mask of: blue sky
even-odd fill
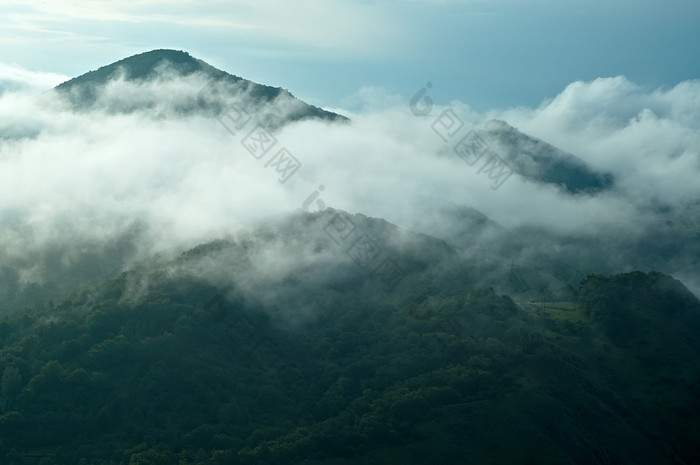
[[[437,104],[458,100],[478,110],[524,106],[533,107],[558,95],[570,82],[622,75],[647,88],[669,88],[683,81],[700,78],[700,60],[696,59],[700,40],[700,2],[692,0],[618,0],[614,2],[593,0],[405,0],[197,1],[76,1],[5,1],[0,4],[0,64],[35,71],[74,76],[131,55],[157,48],[183,49],[223,70],[265,84],[283,87],[313,104],[328,107],[352,107],[354,94],[364,87],[380,87],[390,94],[409,98],[428,81],[434,83],[430,93]]]

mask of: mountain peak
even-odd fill
[[[55,89],[78,110],[84,110],[92,108],[100,98],[103,88],[112,81],[118,79],[137,83],[161,77],[168,79],[186,78],[197,73],[203,76],[207,80],[220,86],[224,97],[235,99],[245,94],[252,106],[247,110],[254,112],[258,106],[275,102],[280,97],[292,106],[291,114],[286,115],[290,121],[308,118],[316,118],[328,120],[346,120],[341,116],[321,109],[301,101],[284,89],[256,83],[220,70],[182,50],[157,49],[128,57],[84,74],[58,85]],[[138,105],[125,105],[121,102],[110,102],[105,106],[109,112],[128,112],[136,109],[149,108],[161,102],[145,101]],[[186,112],[199,111],[190,101],[185,107]],[[281,111],[286,114],[291,111]]]
[[[126,80],[133,80],[148,79],[157,75],[161,67],[167,64],[181,75],[185,76],[198,71],[220,78],[225,73],[202,61],[193,57],[188,52],[166,49],[158,49],[128,57],[77,77],[58,85],[57,90],[68,90],[80,85],[88,83],[93,84],[104,84],[122,72]]]

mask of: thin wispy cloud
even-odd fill
[[[366,53],[383,50],[396,36],[398,31],[396,23],[381,4],[312,0],[284,3],[268,1],[206,2],[185,1],[175,2],[156,1],[130,3],[106,1],[97,3],[53,2],[27,2],[22,4],[22,11],[8,14],[5,21],[6,27],[26,32],[40,32],[52,35],[59,35],[68,31],[78,34],[86,34],[86,38],[97,39],[87,21],[125,26],[129,24],[139,27],[157,26],[168,24],[191,30],[209,28],[208,34],[216,33],[233,38],[244,34],[247,41],[254,39],[322,49],[361,50]],[[4,8],[11,11],[13,4],[7,4]]]

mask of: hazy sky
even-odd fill
[[[612,1],[588,0],[298,0],[170,1],[150,0],[128,1],[69,1],[0,1],[0,64],[0,78],[9,65],[36,72],[56,73],[73,77],[127,56],[158,48],[183,49],[223,70],[265,84],[287,88],[301,98],[319,106],[352,108],[354,94],[364,87],[380,87],[408,98],[428,81],[433,83],[432,96],[436,103],[463,102],[478,110],[498,107],[535,106],[561,92],[570,82],[622,75],[637,84],[651,88],[668,87],[700,76],[697,46],[700,41],[700,2],[693,0],[618,0]]]

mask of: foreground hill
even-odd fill
[[[0,428],[2,464],[129,464],[446,463],[541,464],[699,463],[700,451],[693,443],[700,432],[700,347],[695,336],[700,328],[700,302],[677,281],[661,273],[590,276],[580,285],[578,301],[521,305],[491,289],[470,287],[472,280],[448,245],[428,237],[412,235],[356,215],[346,217],[382,245],[391,235],[394,239],[385,250],[405,274],[397,283],[365,270],[349,257],[342,261],[330,259],[331,237],[287,234],[282,243],[293,248],[303,243],[316,254],[297,266],[276,262],[270,268],[262,262],[269,247],[255,241],[270,231],[200,246],[166,263],[151,263],[60,302],[18,312],[0,324],[0,369],[2,373]],[[313,226],[324,216],[307,214],[304,220]]]

